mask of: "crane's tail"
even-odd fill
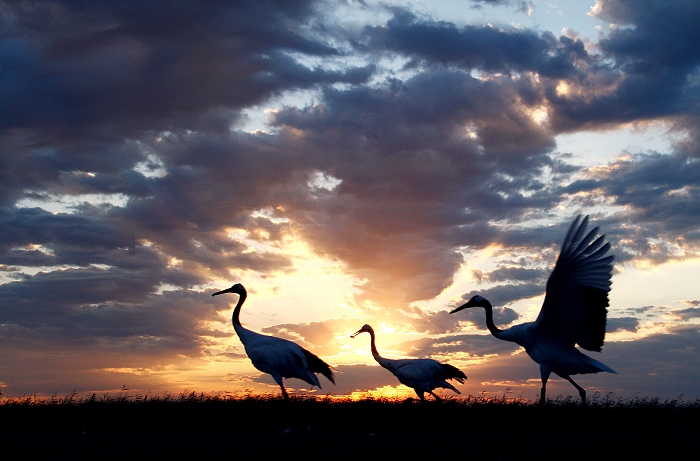
[[[461,392],[459,390],[449,383],[443,380],[444,381],[439,382],[437,386],[435,387],[442,387],[440,388],[450,389],[457,393],[457,394],[461,394]]]
[[[457,368],[451,365],[447,364],[441,364],[440,365],[442,368],[444,375],[444,379],[453,379],[457,380],[462,385],[466,379],[467,381],[467,376],[463,372]]]
[[[315,373],[319,373],[326,377],[330,381],[335,385],[335,379],[333,371],[330,366],[314,354],[304,349],[302,349],[307,361],[310,370]]]
[[[582,361],[587,365],[587,369],[578,373],[593,373],[602,372],[602,371],[616,374],[618,373],[606,365],[582,353],[583,359]]]

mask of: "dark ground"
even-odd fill
[[[25,459],[43,457],[66,459],[82,455],[93,458],[118,457],[163,459],[167,457],[202,459],[225,456],[232,459],[304,458],[337,460],[367,458],[405,459],[528,460],[556,459],[569,460],[613,460],[700,459],[700,403],[661,402],[657,401],[598,402],[582,409],[572,400],[555,402],[545,408],[519,401],[458,400],[425,403],[372,400],[335,402],[321,399],[294,399],[289,402],[271,398],[211,399],[194,395],[173,399],[110,399],[44,403],[0,401],[0,445],[5,453],[15,452]]]

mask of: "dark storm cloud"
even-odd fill
[[[500,267],[492,271],[482,274],[484,281],[494,282],[513,281],[529,281],[534,280],[540,282],[546,282],[547,278],[549,277],[550,271],[545,269],[538,269],[522,267]]]
[[[498,29],[491,26],[465,26],[459,29],[452,23],[419,18],[409,11],[398,10],[393,18],[387,22],[386,26],[367,28],[367,35],[370,39],[369,48],[400,53],[415,59],[458,66],[467,69],[477,69],[492,73],[533,71],[547,77],[558,78],[565,77],[576,72],[573,61],[589,57],[582,42],[565,37],[556,38],[549,32],[539,34],[528,30],[508,30]]]
[[[139,286],[134,273],[127,273],[120,280],[113,271],[101,271],[84,269],[36,276],[28,280],[3,285],[0,294],[3,308],[0,312],[3,329],[2,342],[4,347],[18,348],[27,350],[91,348],[93,353],[126,350],[139,355],[167,357],[173,354],[183,354],[197,357],[207,342],[206,336],[217,337],[222,333],[202,327],[202,321],[223,322],[216,312],[229,306],[206,299],[199,293],[183,291],[166,291],[159,295],[149,294],[149,287]],[[40,279],[50,277],[51,283]]]
[[[663,3],[645,0],[632,3],[620,0],[607,0],[599,3],[598,17],[621,26],[612,30],[607,36],[600,40],[599,45],[604,52],[616,59],[616,65],[637,73],[654,73],[664,68],[672,68],[678,70],[691,69],[700,63],[700,33],[695,25],[700,16],[700,4],[691,0]]]
[[[2,92],[2,128],[46,128],[85,133],[87,127],[108,124],[124,133],[137,133],[145,129],[196,125],[225,128],[235,115],[224,110],[238,109],[261,101],[271,94],[287,88],[307,87],[316,83],[342,81],[355,83],[367,77],[367,73],[346,73],[307,68],[288,56],[289,51],[319,56],[336,55],[337,51],[304,31],[314,16],[313,2],[230,2],[209,1],[169,4],[154,2],[127,3],[119,2],[81,3],[66,2],[4,3],[3,18],[8,27],[4,35],[3,68],[10,70],[3,81],[6,87]],[[201,114],[208,114],[208,123],[193,117]]]
[[[597,89],[581,81],[582,88],[588,88],[579,96],[558,96],[553,87],[548,90],[548,98],[554,107],[553,126],[565,130],[574,129],[578,126],[588,125],[593,126],[670,116],[677,117],[683,114],[698,114],[696,102],[700,93],[700,88],[697,84],[697,67],[700,62],[700,32],[695,25],[700,18],[700,7],[697,2],[689,1],[659,3],[651,1],[630,2],[619,0],[605,0],[597,3],[597,17],[618,25],[597,43],[603,55],[595,69],[591,68],[590,81],[600,82],[601,86]]]
[[[134,233],[122,228],[108,217],[108,211],[93,208],[80,215],[50,213],[38,208],[0,208],[0,226],[4,229],[0,241],[0,246],[4,251],[0,258],[1,263],[20,264],[31,266],[47,266],[71,264],[109,263],[112,252],[133,254],[135,247]],[[31,244],[41,244],[52,250],[52,254],[38,255],[37,250],[25,249],[17,249]]]

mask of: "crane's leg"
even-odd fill
[[[583,407],[587,405],[586,396],[586,391],[576,383],[575,383],[571,377],[567,376],[564,378],[567,379],[578,391],[582,401],[581,403]]]
[[[552,371],[547,367],[543,365],[540,365],[541,379],[542,383],[541,394],[539,404],[541,406],[545,405],[546,397],[546,385],[549,377]]]
[[[279,384],[281,389],[284,400],[290,400],[290,398],[283,384],[281,383]]]
[[[281,390],[283,396],[285,401],[290,399],[290,398],[283,384],[283,378],[281,375],[277,374],[272,374],[272,376],[276,383],[280,386]]]
[[[433,392],[431,391],[428,392],[437,400],[435,401],[442,401],[442,399],[437,395]]]

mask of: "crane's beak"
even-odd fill
[[[361,333],[367,331],[363,329],[360,329],[349,337],[354,338]]]
[[[458,307],[450,312],[450,314],[452,314],[462,310],[466,308],[474,307],[475,304],[472,303],[471,300],[470,301]]]
[[[232,292],[230,288],[228,289],[227,289],[213,293],[212,296],[215,296],[227,293],[231,293]]]

